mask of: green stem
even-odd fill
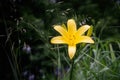
[[[60,56],[59,46],[57,45],[58,57],[58,71],[61,67]],[[60,80],[60,76],[58,74],[57,80]]]
[[[74,59],[70,62],[72,62],[71,67],[70,76],[70,80],[72,80],[73,76],[73,72],[74,64]]]

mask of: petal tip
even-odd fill
[[[83,26],[89,29],[91,27],[89,25],[85,25]]]
[[[71,60],[74,56],[76,51],[76,46],[69,46],[68,51],[69,57]]]
[[[73,59],[74,55],[69,55],[69,58],[72,59]]]
[[[74,19],[70,19],[67,21],[74,21]]]
[[[92,43],[94,43],[93,39],[91,42]]]
[[[53,44],[54,43],[53,38],[49,41]]]
[[[68,23],[75,23],[75,20],[74,19],[70,19],[69,18]]]
[[[59,25],[54,25],[54,27],[55,31],[58,27],[62,27]]]

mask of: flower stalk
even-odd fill
[[[74,59],[72,59],[71,62],[71,67],[70,76],[70,80],[72,80],[73,76],[73,72],[74,66]]]

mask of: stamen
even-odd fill
[[[70,45],[74,45],[75,43],[75,39],[76,39],[75,35],[69,35],[69,43]]]

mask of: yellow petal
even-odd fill
[[[66,29],[58,25],[57,24],[54,28],[55,30],[59,32],[62,36],[67,37],[68,35],[68,33]]]
[[[65,39],[61,36],[56,36],[58,37],[54,37],[51,39],[51,43],[56,44],[66,44],[67,43]]]
[[[71,60],[74,56],[76,51],[76,45],[72,46],[68,45],[68,53]]]
[[[76,36],[79,36],[84,34],[90,27],[89,25],[85,25],[81,27],[80,27],[76,33]]]
[[[70,34],[71,32],[71,34],[75,33],[77,28],[76,29],[76,24],[74,20],[75,19],[69,19],[67,23],[68,29],[68,33]]]
[[[85,36],[79,36],[78,38],[77,36],[76,43],[76,44],[79,43],[94,43],[94,42],[91,37]]]

